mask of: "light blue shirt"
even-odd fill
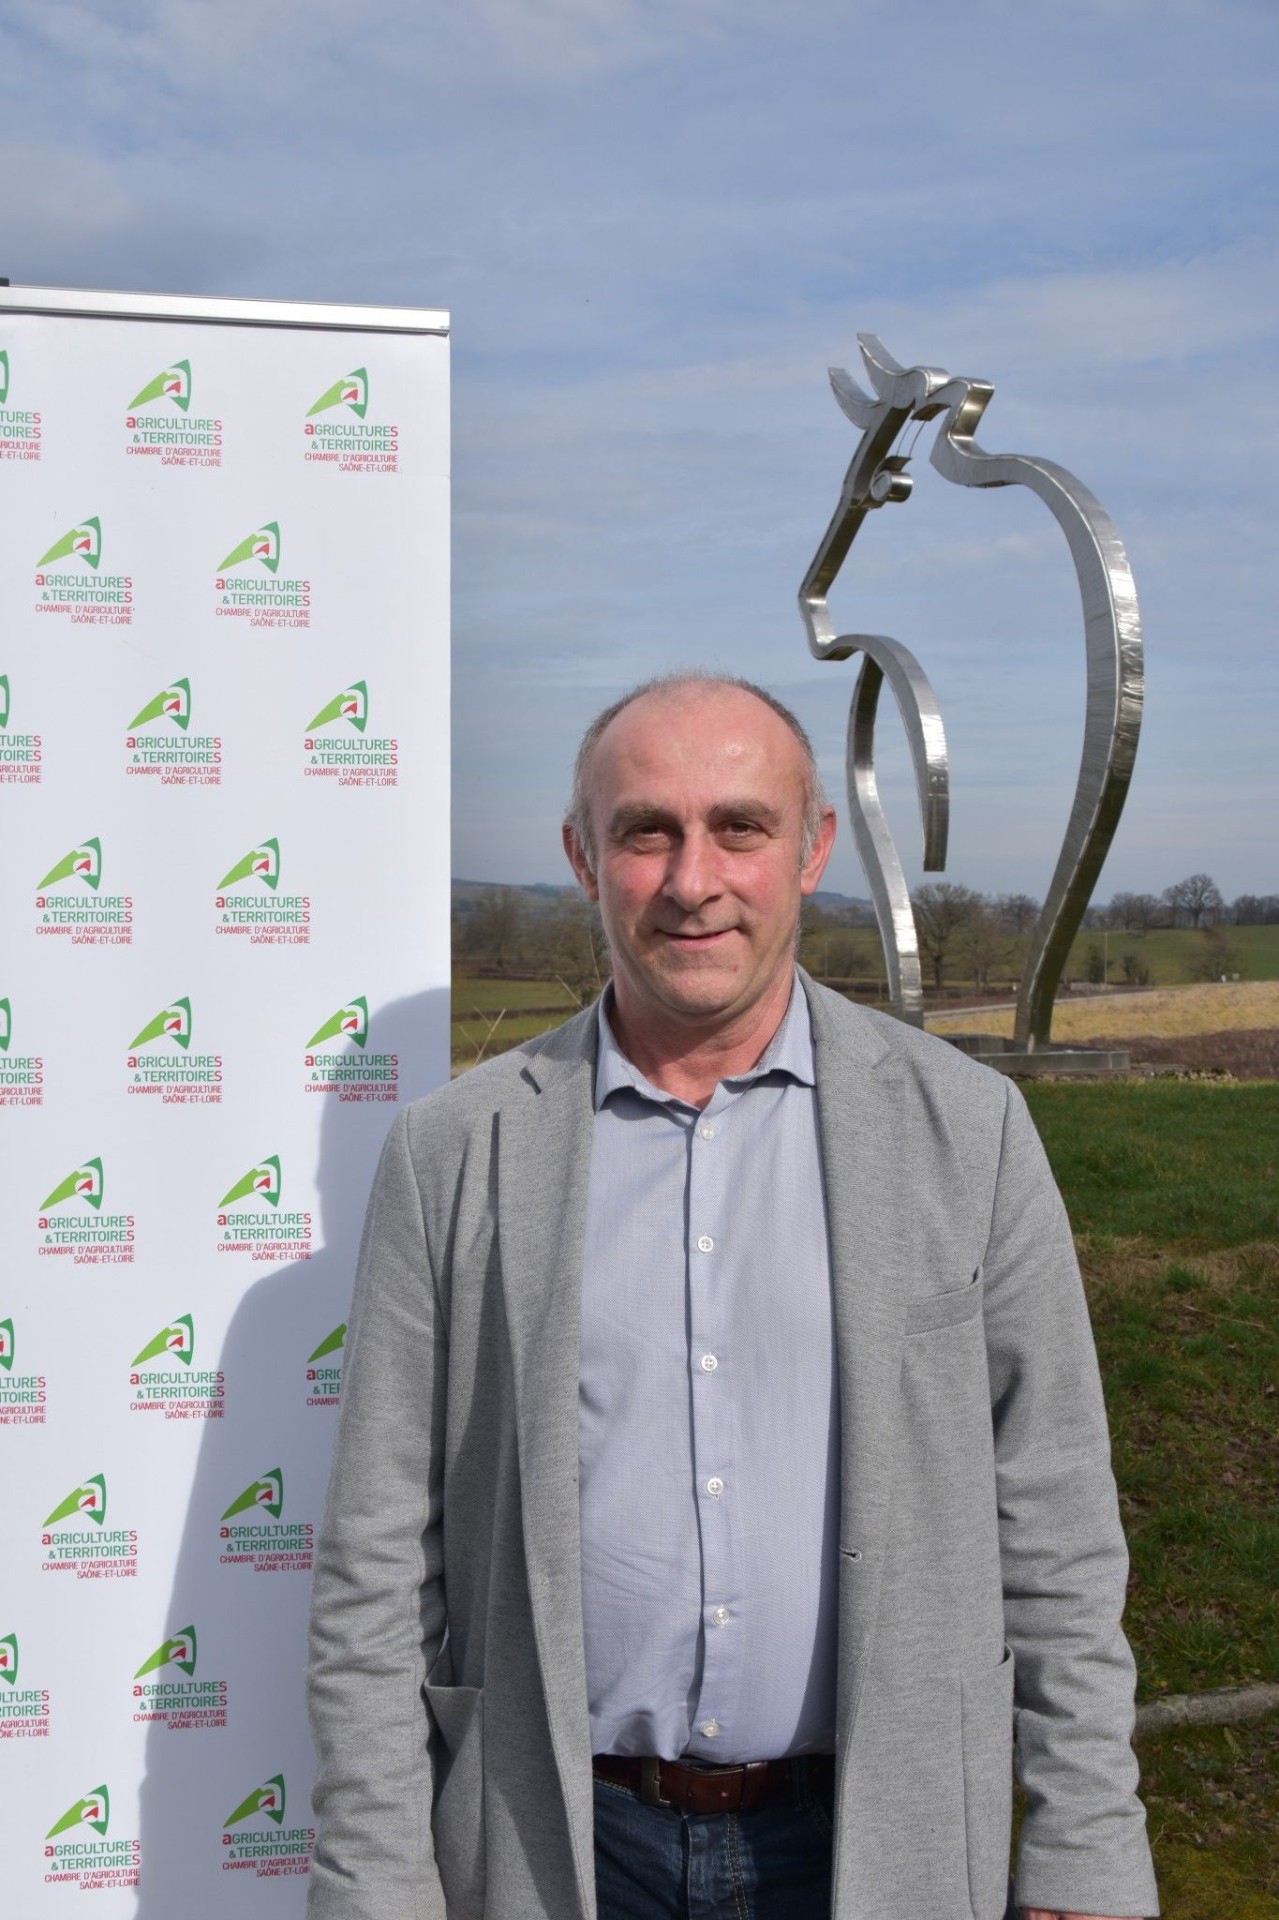
[[[784,1021],[757,1067],[720,1083],[701,1112],[651,1085],[620,1051],[608,1021],[611,988],[600,1002],[593,1139],[583,1273],[580,1393],[582,1588],[589,1706],[593,1752],[739,1762],[834,1749],[838,1561],[839,1419],[829,1247],[808,1005],[797,978]]]

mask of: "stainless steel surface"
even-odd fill
[[[922,669],[898,642],[871,636],[837,633],[826,598],[867,515],[910,497],[908,457],[894,451],[907,427],[939,420],[930,460],[942,477],[964,486],[1026,485],[1044,501],[1066,535],[1078,582],[1083,613],[1087,676],[1082,759],[1064,839],[1032,941],[1016,1012],[1015,1039],[1028,1053],[1049,1045],[1054,998],[1075,933],[1096,884],[1122,810],[1135,758],[1143,701],[1143,653],[1137,598],[1126,553],[1111,518],[1081,481],[1053,462],[1022,455],[988,453],[973,437],[993,393],[993,385],[928,367],[902,368],[874,335],[861,334],[858,343],[873,392],[867,395],[843,369],[829,373],[838,405],[861,433],[836,510],[800,589],[799,605],[812,653],[821,660],[841,660],[860,650],[868,655],[853,695],[849,734],[849,801],[855,835],[875,900],[896,1013],[918,1025],[922,1017],[917,943],[906,884],[874,783],[873,732],[879,681],[867,682],[872,665],[889,674],[907,722],[925,819],[925,868],[944,866],[947,763],[940,716]],[[930,862],[928,799],[942,795],[941,858]],[[917,731],[932,741],[926,781],[910,716],[910,701],[916,704]],[[908,695],[886,665],[890,657],[911,662]],[[930,703],[927,729],[918,696],[921,684]]]
[[[450,315],[443,310],[175,295],[14,285],[0,288],[0,311],[206,323],[299,326],[338,330],[449,334]]]

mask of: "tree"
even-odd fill
[[[1164,900],[1172,910],[1175,922],[1178,914],[1188,915],[1193,928],[1199,930],[1206,915],[1214,916],[1224,908],[1223,898],[1211,876],[1202,872],[1197,872],[1165,889]]]
[[[1161,903],[1155,895],[1148,893],[1120,892],[1114,895],[1110,908],[1112,924],[1116,924],[1128,931],[1135,930],[1146,932],[1159,921],[1162,912]]]
[[[992,972],[999,971],[1006,975],[1010,967],[1017,937],[1003,918],[997,905],[993,906],[979,900],[961,925],[956,950],[972,971],[976,988],[979,992],[987,987]]]
[[[922,884],[915,892],[912,903],[920,951],[933,970],[934,984],[939,989],[943,983],[945,968],[958,936],[974,913],[984,905],[982,896],[972,889],[948,882]]]
[[[999,921],[1012,932],[1020,936],[1030,932],[1041,912],[1040,903],[1026,893],[1013,892],[997,895],[996,910]]]
[[[1259,896],[1246,894],[1240,896],[1232,903],[1231,917],[1235,925],[1258,925],[1279,923],[1279,895],[1274,894]]]

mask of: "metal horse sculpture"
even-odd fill
[[[1016,1011],[1015,1042],[1030,1052],[1049,1044],[1054,999],[1075,933],[1092,894],[1122,811],[1136,752],[1143,701],[1143,657],[1138,603],[1127,555],[1112,521],[1090,491],[1058,464],[1026,456],[987,453],[973,437],[994,390],[990,383],[951,375],[937,368],[898,366],[875,335],[857,336],[874,395],[867,395],[843,369],[829,372],[836,399],[862,436],[848,470],[836,511],[803,581],[798,602],[813,654],[824,661],[865,655],[850,703],[847,760],[849,804],[857,846],[869,880],[885,952],[892,1005],[900,1018],[922,1026],[923,1000],[917,935],[906,881],[878,795],[874,766],[874,727],[881,685],[888,679],[906,726],[920,796],[925,870],[944,871],[949,817],[949,764],[944,729],[932,686],[911,651],[886,636],[835,632],[826,598],[867,515],[911,494],[908,457],[893,451],[910,424],[940,420],[930,459],[943,478],[968,487],[1028,486],[1044,501],[1067,536],[1082,599],[1087,663],[1087,695],[1082,760],[1066,834],[1031,945]]]

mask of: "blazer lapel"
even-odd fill
[[[886,1551],[900,1405],[898,1383],[902,1357],[901,1290],[896,1246],[903,1209],[911,1206],[902,1138],[902,1086],[888,1046],[872,1021],[861,1021],[853,1007],[827,996],[804,977],[812,1015],[831,1254],[841,1413],[841,1497],[838,1740],[842,1752],[851,1738]]]
[[[526,1097],[502,1107],[498,1121],[498,1212],[500,1267],[513,1362],[524,1544],[536,1643],[556,1760],[569,1817],[584,1911],[593,1912],[591,1753],[581,1607],[578,1402],[580,1358],[581,1271],[592,1138],[596,1017],[593,1007],[558,1031],[525,1067]]]

